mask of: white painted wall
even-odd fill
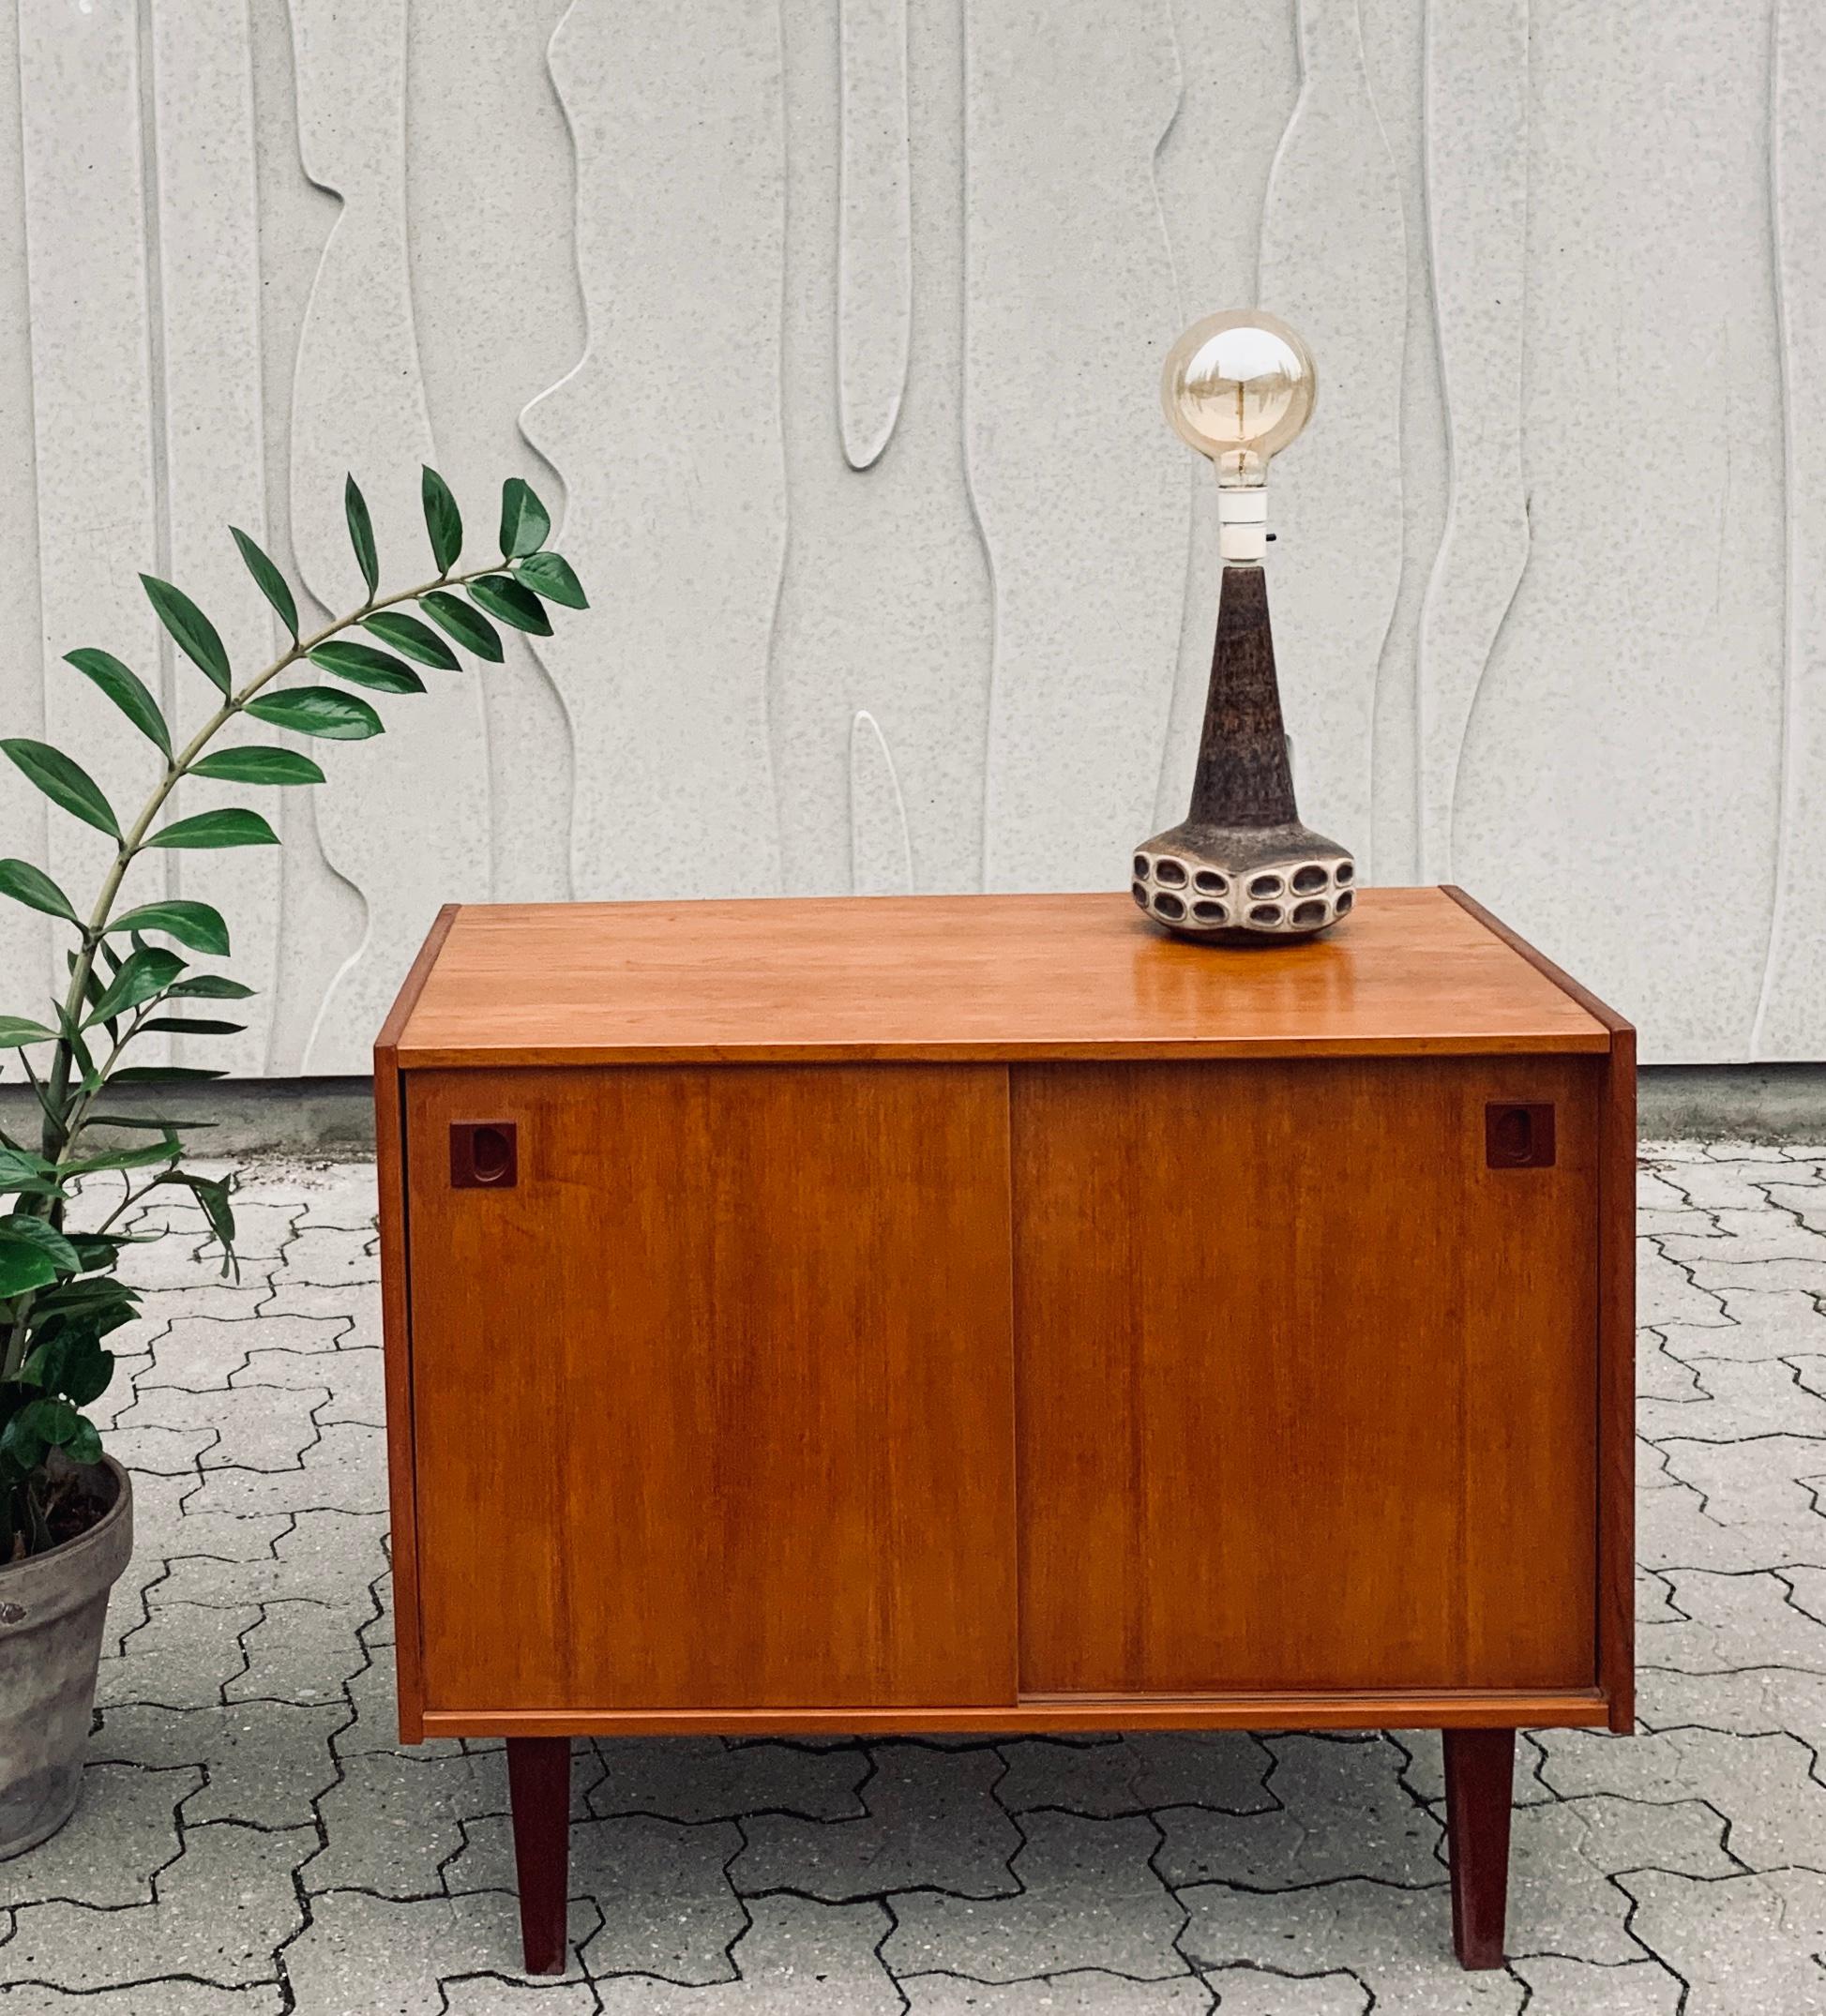
[[[486,536],[501,476],[521,472],[549,497],[596,606],[545,644],[391,706],[384,742],[328,751],[329,786],[282,802],[283,854],[187,855],[140,870],[231,910],[240,973],[265,989],[234,1067],[279,1074],[355,1070],[433,908],[447,899],[1118,885],[1131,840],[1183,812],[1203,690],[1217,572],[1210,479],[1158,419],[1158,359],[1193,314],[1258,299],[1304,330],[1322,374],[1315,426],[1275,471],[1273,595],[1304,813],[1360,852],[1372,880],[1458,880],[1640,1022],[1653,1061],[1826,1058],[1826,10],[1807,0],[22,0],[0,10],[1,214],[0,395],[0,723],[64,742],[123,800],[143,789],[147,753],[60,654],[83,642],[116,650],[195,715],[208,690],[162,643],[134,574],[170,574],[212,609],[241,663],[270,651],[273,629],[222,529],[232,519],[265,540],[327,608],[355,598],[340,487],[353,466],[377,509],[385,579],[416,578],[418,461],[434,459]],[[9,775],[0,781],[0,843],[91,887],[102,849]],[[30,1012],[53,954],[40,920],[8,907],[0,923],[6,1008]]]

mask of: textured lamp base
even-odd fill
[[[1323,929],[1350,912],[1354,899],[1355,864],[1347,850],[1294,820],[1265,826],[1222,827],[1188,820],[1140,844],[1134,856],[1132,892],[1135,901],[1154,922],[1184,937],[1236,942],[1262,937],[1306,936]]]

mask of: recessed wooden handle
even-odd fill
[[[1493,1168],[1552,1167],[1556,1158],[1555,1135],[1555,1108],[1551,1103],[1492,1103],[1486,1105],[1486,1164]]]
[[[450,1169],[453,1188],[510,1188],[517,1183],[517,1123],[506,1121],[484,1122],[452,1122],[450,1130]]]

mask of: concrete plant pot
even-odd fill
[[[106,1455],[102,1464],[114,1484],[113,1501],[98,1521],[79,1536],[40,1555],[0,1568],[0,1859],[22,1853],[52,1836],[76,1806],[90,1729],[99,1652],[110,1591],[130,1557],[132,1540],[131,1489],[127,1471]]]

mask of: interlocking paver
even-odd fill
[[[816,1821],[785,1814],[757,1814],[746,1823],[747,1844],[732,1873],[744,1894],[791,1887],[832,1903],[916,1888],[936,1888],[972,1898],[1004,1895],[1017,1888],[1008,1866],[1023,1841],[1014,1823],[989,1795],[1005,1768],[992,1750],[941,1751],[910,1744],[882,1743],[874,1746],[874,1772],[859,1789],[867,1814],[857,1819]]]
[[[926,1741],[648,1739],[578,1744],[572,1772],[571,1972],[553,1982],[520,1978],[504,1762],[498,1743],[397,1745],[371,1170],[354,1166],[254,1168],[238,1199],[249,1263],[239,1285],[192,1271],[204,1222],[175,1199],[135,1219],[182,1235],[133,1256],[149,1282],[143,1317],[112,1339],[124,1362],[98,1414],[122,1422],[109,1446],[136,1462],[136,1555],[112,1603],[86,1803],[62,1836],[0,1869],[0,2016],[1802,2016],[1826,2005],[1826,1150],[1661,1143],[1641,1173],[1640,1738],[1525,1733],[1517,1766],[1510,1968],[1472,1978],[1453,1963],[1440,1834],[1443,1785],[1435,1732],[1362,1738],[1232,1733]]]
[[[716,1738],[655,1739],[605,1739],[596,1745],[605,1774],[589,1799],[595,1813],[648,1813],[681,1821],[732,1818],[743,1813],[774,1811],[817,1819],[838,1820],[865,1814],[857,1790],[869,1769],[868,1754],[856,1746],[817,1750],[778,1742],[730,1745]]]
[[[825,1904],[807,1899],[784,1897],[756,1901],[751,1923],[732,1951],[741,1978],[732,1982],[699,1988],[681,1987],[641,1976],[623,1976],[602,1981],[598,1988],[604,2016],[900,2016],[904,2002],[876,1951],[889,1921],[880,1903]]]
[[[1009,1769],[996,1789],[999,1801],[1010,1813],[1052,1807],[1107,1818],[1188,1804],[1238,1814],[1271,1810],[1276,1801],[1264,1784],[1276,1757],[1259,1737],[1245,1732],[1221,1731],[1139,1735],[1099,1745],[1063,1744],[1049,1739],[1015,1740],[1001,1746]]]
[[[1415,1801],[1400,1780],[1404,1755],[1394,1744],[1377,1738],[1351,1741],[1310,1736],[1287,1736],[1268,1739],[1275,1766],[1266,1784],[1280,1805],[1273,1810],[1238,1815],[1193,1807],[1174,1807],[1157,1815],[1164,1839],[1157,1864],[1169,1881],[1178,1886],[1215,1879],[1262,1889],[1289,1888],[1360,1873],[1404,1885],[1437,1883],[1442,1871],[1436,1852],[1441,1830],[1433,1814]]]
[[[1152,1865],[1160,1831],[1149,1817],[1097,1819],[1062,1813],[1035,1812],[1021,1819],[1025,1842],[1011,1864],[1020,1895],[985,1902],[945,1893],[913,1892],[896,1899],[897,1925],[883,1952],[897,1974],[950,1970],[992,1982],[1077,1969],[1102,1969],[1139,1978],[1162,1978],[1187,1971],[1173,1944],[1185,1913]]]

